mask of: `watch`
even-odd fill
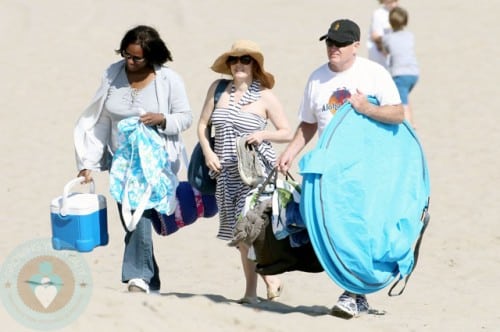
[[[166,125],[166,119],[164,115],[163,114],[162,112],[163,120],[156,126],[160,129],[165,129]]]

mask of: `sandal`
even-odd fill
[[[266,176],[265,171],[260,163],[256,148],[256,147],[250,144],[246,143],[246,139],[244,136],[236,139],[236,148],[238,163],[238,168],[240,176],[243,182],[248,186],[255,187],[264,181]]]
[[[267,298],[269,301],[273,301],[280,297],[284,287],[284,284],[282,280],[277,288],[278,289],[273,290],[269,288],[267,290]]]

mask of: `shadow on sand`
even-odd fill
[[[254,304],[243,304],[244,306],[255,309],[269,311],[271,312],[287,314],[288,313],[300,313],[311,316],[317,316],[328,315],[330,311],[330,308],[323,306],[299,306],[293,307],[280,302],[274,301],[270,301],[263,299],[260,303]],[[161,293],[161,296],[175,296],[179,298],[204,297],[216,303],[233,303],[237,304],[239,302],[236,300],[228,299],[222,295],[208,294],[195,294],[187,293],[170,292],[166,293]]]

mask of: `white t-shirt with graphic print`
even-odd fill
[[[381,105],[396,105],[402,103],[396,86],[388,71],[382,66],[370,60],[358,56],[350,69],[342,72],[334,72],[328,67],[328,63],[321,66],[311,74],[305,89],[303,99],[299,111],[299,120],[309,123],[318,123],[318,134],[321,135],[324,129],[336,112],[347,98],[359,91],[368,96],[375,96]]]

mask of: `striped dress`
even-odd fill
[[[260,98],[260,82],[255,79],[237,104],[234,100],[235,87],[232,83],[231,90],[228,108],[215,108],[211,118],[212,125],[215,130],[215,141],[214,150],[218,157],[221,163],[222,169],[220,173],[216,175],[217,184],[215,193],[219,211],[220,224],[217,238],[225,240],[230,240],[233,236],[233,230],[238,216],[241,212],[244,206],[245,199],[248,193],[252,188],[243,183],[239,174],[238,169],[236,147],[236,138],[247,135],[253,132],[263,130],[267,124],[267,120],[252,112],[248,107],[245,111],[241,111],[241,107],[245,105],[250,104]],[[264,140],[257,148],[261,155],[266,158],[270,165],[274,165],[276,161],[276,154],[270,142]]]

